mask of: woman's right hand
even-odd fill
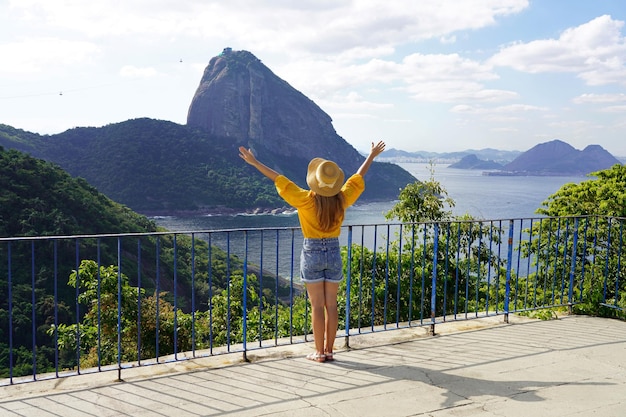
[[[239,149],[239,156],[247,163],[251,165],[268,178],[273,181],[275,181],[279,174],[256,159],[256,158],[250,149],[240,146]]]
[[[251,150],[246,148],[240,145],[239,150],[239,156],[247,163],[251,165],[255,166],[257,162],[256,158],[253,154]]]

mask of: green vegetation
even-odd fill
[[[507,300],[505,291],[507,259],[497,249],[503,238],[500,226],[487,222],[479,222],[467,215],[454,218],[448,208],[455,206],[446,191],[435,179],[431,168],[431,177],[427,182],[410,184],[400,193],[400,200],[387,215],[387,219],[398,219],[404,223],[403,232],[388,250],[377,252],[352,246],[350,302],[352,314],[350,326],[359,327],[371,323],[378,325],[400,321],[429,319],[433,308],[437,314],[478,314],[486,309],[503,311]],[[574,302],[573,311],[579,313],[626,318],[626,281],[620,279],[620,289],[616,287],[618,277],[623,276],[620,272],[622,227],[623,223],[600,216],[624,217],[626,213],[626,167],[616,164],[611,169],[590,174],[598,178],[578,184],[568,184],[548,199],[537,212],[546,216],[594,216],[580,221],[565,217],[542,219],[540,227],[523,230],[528,237],[520,245],[521,254],[533,260],[527,276],[518,276],[513,269],[510,277],[509,310],[543,319],[553,318],[561,307],[530,312],[525,311],[555,304],[568,305],[569,279],[574,228],[578,228],[580,236],[577,242],[575,281],[571,291]],[[436,258],[437,273],[436,305],[432,306],[430,297]],[[584,250],[599,242],[593,253]],[[373,307],[376,317],[369,317]],[[437,234],[437,251],[433,244]],[[339,294],[346,294],[343,287]],[[614,307],[602,306],[603,302]]]
[[[575,183],[566,184],[559,190],[542,203],[542,207],[536,212],[549,217],[583,215],[598,215],[603,216],[626,217],[626,166],[617,164],[609,169],[592,173],[588,175],[595,178],[577,184]]]
[[[38,158],[53,162],[72,175],[81,177],[106,196],[139,212],[170,214],[179,210],[185,211],[227,208],[279,207],[284,204],[276,192],[272,184],[241,161],[238,155],[237,144],[226,138],[216,138],[197,130],[170,122],[147,119],[136,119],[99,128],[75,128],[53,136],[43,137],[0,125],[0,147],[21,149]],[[296,165],[301,177],[301,165]]]
[[[377,325],[390,322],[419,320],[430,318],[433,307],[439,314],[482,312],[490,299],[502,310],[503,304],[505,263],[493,249],[502,241],[497,228],[492,224],[478,222],[469,215],[454,217],[450,209],[456,205],[445,189],[434,177],[434,168],[432,164],[430,180],[407,185],[400,193],[398,203],[385,215],[388,220],[399,219],[403,224],[403,231],[384,253],[377,253],[354,245],[351,270],[356,272],[351,291],[351,305],[357,306],[357,310],[369,315],[369,305],[374,306],[377,316],[373,318],[355,314],[352,318],[354,326],[372,321]],[[432,275],[436,264],[437,270],[436,306],[431,303]],[[485,278],[491,273],[497,279],[496,284],[488,286]],[[435,236],[438,244],[435,249]]]
[[[111,199],[143,214],[172,214],[178,212],[239,210],[283,207],[286,203],[277,195],[274,185],[254,169],[243,162],[238,155],[238,146],[253,146],[259,157],[280,172],[304,186],[305,168],[309,161],[298,157],[283,158],[259,144],[239,142],[227,137],[217,137],[198,129],[166,121],[142,118],[96,128],[76,128],[51,136],[40,136],[0,124],[0,146],[25,152],[34,157],[53,162],[73,176],[83,178],[96,189]],[[376,163],[372,166],[367,189],[363,196],[380,199],[382,194],[394,199],[398,189],[389,190],[390,177],[397,183],[405,184],[412,176],[397,165]]]
[[[550,217],[559,217],[544,222],[540,229],[528,230],[534,237],[532,244],[524,246],[523,250],[536,256],[540,265],[550,265],[550,270],[545,269],[538,271],[532,278],[537,280],[537,285],[549,286],[545,278],[552,276],[561,276],[567,270],[572,254],[576,253],[579,263],[585,266],[584,270],[577,271],[576,285],[573,290],[575,298],[580,302],[573,307],[576,313],[626,318],[626,281],[623,277],[622,229],[624,222],[616,219],[626,217],[626,166],[617,164],[609,169],[588,174],[592,179],[576,184],[567,184],[543,202],[537,213]],[[580,231],[576,247],[571,240],[571,232],[576,228]],[[591,216],[580,220],[570,219],[566,216]],[[594,250],[590,253],[586,248],[594,246]],[[621,276],[620,287],[616,285]]]
[[[119,358],[124,362],[242,342],[245,324],[247,343],[309,333],[306,296],[297,293],[285,303],[289,289],[281,286],[277,294],[265,276],[262,283],[252,265],[245,276],[242,261],[198,239],[165,233],[160,235],[129,237],[118,250],[116,238],[84,239],[77,248],[73,239],[37,246],[37,266],[31,263],[31,242],[14,242],[12,247],[13,375],[32,374],[32,355],[35,351],[37,372],[55,370],[55,342],[60,349],[59,368],[64,369],[111,364],[118,361],[118,311],[121,317]],[[431,173],[429,181],[408,185],[387,217],[400,219],[403,223],[394,241],[373,250],[356,246],[342,248],[345,272],[351,276],[349,292],[344,279],[339,292],[340,329],[345,326],[346,303],[350,302],[350,328],[376,326],[397,322],[430,320],[432,311],[437,315],[479,315],[487,309],[502,311],[508,301],[510,310],[542,319],[556,318],[556,310],[524,311],[568,302],[568,292],[573,293],[575,312],[623,318],[626,305],[626,282],[615,279],[620,276],[621,248],[614,243],[622,233],[622,223],[600,216],[624,216],[626,169],[621,165],[594,174],[598,179],[567,185],[550,197],[537,212],[547,216],[539,225],[523,231],[530,238],[521,240],[520,251],[534,261],[527,276],[507,275],[507,258],[498,248],[503,241],[503,229],[493,222],[476,220],[468,216],[453,217],[449,209],[455,204]],[[102,222],[116,232],[155,231],[154,223],[99,194],[83,180],[72,178],[55,166],[14,151],[1,151],[0,180],[9,185],[1,191],[0,231],[36,237],[37,235],[98,233]],[[5,245],[0,253],[0,333],[0,367],[2,376],[8,376],[8,311],[7,250]],[[574,252],[576,257],[575,285],[570,288],[568,274]],[[51,279],[55,265],[51,253],[58,253],[58,283]],[[122,250],[124,262],[118,266],[116,251]],[[437,283],[432,299],[432,277],[436,270]],[[507,277],[512,282],[509,295],[504,291]],[[73,265],[77,249],[81,255],[80,265]],[[142,270],[141,283],[132,271]],[[578,241],[572,238],[574,229],[579,231]],[[585,250],[594,244],[594,254]]]
[[[160,294],[148,294],[145,290],[130,285],[128,277],[113,266],[98,268],[96,262],[88,260],[81,262],[79,271],[71,273],[68,284],[72,287],[80,286],[78,302],[89,308],[80,323],[53,325],[48,328],[47,333],[51,338],[56,336],[62,359],[61,368],[75,368],[76,362],[77,340],[80,340],[81,367],[92,367],[114,363],[118,361],[118,311],[120,315],[121,328],[120,341],[121,348],[120,357],[122,362],[131,362],[194,349],[204,349],[243,341],[243,320],[244,316],[242,271],[238,270],[231,276],[226,289],[218,290],[209,300],[212,309],[187,313],[176,308]],[[247,275],[247,341],[265,340],[307,332],[304,296],[298,296],[293,306],[294,320],[290,321],[290,309],[259,290],[259,284],[255,275]]]
[[[431,161],[430,168],[430,177],[428,181],[421,182],[417,181],[406,186],[399,194],[399,200],[389,212],[385,216],[388,220],[397,219],[404,223],[412,223],[434,221],[444,221],[449,220],[453,217],[450,209],[455,206],[454,200],[448,196],[447,190],[434,178],[434,165]]]
[[[149,232],[156,231],[156,225],[145,217],[135,213],[130,209],[107,198],[81,178],[73,178],[57,166],[28,156],[15,150],[4,151],[0,146],[0,182],[3,186],[0,190],[0,237],[60,235],[135,232]]]
[[[50,330],[57,320],[59,330],[73,329],[71,324],[93,321],[93,286],[82,287],[82,276],[77,290],[75,272],[87,262],[99,261],[101,265],[117,265],[118,249],[121,253],[122,264],[113,268],[125,274],[125,286],[135,286],[135,296],[146,297],[145,305],[155,304],[158,299],[164,313],[170,311],[175,304],[182,319],[192,312],[192,304],[198,312],[208,311],[211,300],[218,305],[222,291],[230,288],[242,273],[243,263],[216,247],[209,248],[207,242],[182,235],[173,235],[162,231],[160,235],[124,237],[123,244],[115,237],[69,238],[41,241],[23,240],[0,244],[0,375],[7,376],[9,365],[9,334],[12,334],[14,376],[32,373],[32,353],[36,352],[38,373],[54,370],[54,333]],[[111,200],[81,179],[72,177],[55,165],[36,159],[14,150],[0,150],[0,237],[24,237],[157,232],[154,222]],[[281,283],[276,294],[274,277],[265,277],[259,295],[281,304],[290,289]],[[81,325],[81,349],[92,352],[93,331]],[[61,366],[65,368],[75,367],[75,355],[65,352]],[[216,331],[213,343],[218,343],[225,334]],[[93,264],[86,264],[85,279],[93,270]],[[110,278],[111,270],[106,267],[100,271]],[[63,346],[72,347],[67,338],[62,339]],[[114,288],[104,285],[102,295]],[[129,271],[142,270],[141,277]],[[166,327],[169,315],[162,318]],[[81,266],[76,265],[78,253]],[[81,304],[75,307],[77,297]]]

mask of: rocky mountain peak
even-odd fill
[[[504,170],[512,172],[525,173],[532,175],[568,175],[572,174],[579,175],[610,168],[612,165],[621,163],[615,157],[599,145],[590,145],[581,151],[560,140],[557,139],[537,145],[519,156],[509,164],[505,165]]]
[[[187,125],[207,131],[213,137],[238,145],[249,147],[268,165],[304,186],[305,168],[312,158],[319,157],[336,161],[348,175],[355,172],[364,159],[356,149],[336,133],[330,116],[311,100],[276,75],[250,52],[225,48],[221,53],[210,60],[188,110]],[[370,185],[379,184],[383,189],[365,191],[364,198],[396,197],[399,189],[416,180],[413,176],[396,165],[378,163],[372,168],[377,178]],[[367,138],[373,141],[380,138]]]
[[[210,60],[188,110],[187,125],[204,129],[212,135],[230,139],[235,142],[254,147],[259,145],[270,151],[286,157],[298,156],[308,159],[318,156],[328,158],[340,156],[356,158],[358,154],[349,144],[339,137],[333,127],[331,118],[316,104],[276,75],[249,51],[234,51],[226,47],[223,52]],[[339,139],[344,142],[340,145],[336,143]]]

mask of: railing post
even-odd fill
[[[141,237],[139,237],[137,241],[137,285],[138,289],[137,294],[137,359],[138,365],[141,365],[141,353],[142,349],[141,328],[141,307],[142,307],[140,294],[141,294],[142,283],[141,282]],[[100,240],[98,240],[98,271],[100,268]],[[98,279],[98,296],[98,300],[100,300],[100,279]],[[100,353],[100,347],[99,350]]]
[[[352,248],[352,226],[348,226],[347,258],[346,273],[346,295],[345,318],[345,323],[344,344],[344,348],[348,349],[350,348],[349,343],[350,316],[351,282],[351,270]]]
[[[12,283],[13,279],[12,274],[12,246],[10,240],[7,245],[7,264],[8,286],[8,300],[9,340],[9,379],[11,386],[13,383],[13,370],[14,366],[13,349],[13,306]],[[55,348],[58,353],[58,345],[56,345]],[[55,327],[55,337],[56,335],[56,329]]]
[[[155,269],[156,273],[155,278],[156,281],[155,286],[155,299],[156,303],[155,310],[156,310],[155,315],[155,358],[157,363],[159,363],[159,356],[160,352],[159,348],[160,336],[160,301],[160,266],[160,239],[157,235],[155,249],[155,254],[156,262]]]
[[[619,289],[620,279],[621,275],[621,264],[623,241],[623,229],[624,223],[622,220],[618,220],[620,225],[619,230],[619,241],[617,257],[617,261],[615,281],[614,296],[614,307],[618,309],[618,301],[620,300]]]
[[[572,250],[570,268],[569,290],[568,293],[568,313],[571,315],[573,312],[573,296],[574,280],[576,264],[578,235],[579,219],[580,218],[576,217],[574,223],[574,230]]]
[[[54,287],[54,335],[55,357],[55,375],[58,379],[59,375],[59,359],[58,336],[59,319],[58,286],[58,248],[57,241],[56,238],[53,242],[53,259],[54,271],[53,275]],[[98,364],[100,364],[100,358],[98,358]],[[11,293],[9,288],[9,299]],[[102,369],[98,368],[99,372]]]
[[[242,303],[243,325],[242,323],[243,331],[243,360],[248,363],[247,352],[247,287],[248,265],[248,233],[244,230],[244,237],[245,241],[244,246],[245,248],[243,269],[243,288]]]
[[[77,237],[75,240],[75,261],[76,279],[75,300],[76,330],[75,338],[76,342],[76,366],[77,374],[80,374],[81,369],[80,366],[80,341],[81,343],[80,334],[80,307],[79,303],[80,289],[80,268],[79,245],[79,240]]]
[[[177,234],[173,234],[173,290],[174,314],[173,318],[174,322],[173,331],[173,340],[174,360],[177,361],[178,359],[178,306],[177,302],[178,298],[177,290],[178,284],[178,253]]]
[[[430,335],[435,337],[436,311],[436,297],[437,275],[438,249],[439,225],[438,223],[434,223],[434,235],[433,258],[433,266],[431,286],[431,316]]]
[[[509,311],[510,289],[511,273],[513,253],[513,247],[514,225],[514,220],[510,219],[509,222],[509,231],[508,244],[507,263],[506,278],[505,289],[504,312],[504,322],[509,324]]]
[[[121,277],[122,273],[121,268],[122,262],[121,255],[121,237],[117,237],[117,259],[118,263],[117,268],[117,300],[118,304],[117,313],[117,347],[118,377],[116,382],[123,382],[121,374],[122,367],[121,363],[122,359],[122,344],[121,340],[122,326],[122,279]]]
[[[35,289],[36,281],[35,277],[36,273],[35,264],[35,243],[34,239],[31,243],[31,310],[32,354],[32,364],[33,380],[37,381],[37,344],[36,333],[37,335],[36,326],[36,302]],[[77,281],[77,288],[78,286],[78,279]],[[76,302],[78,303],[78,298]]]

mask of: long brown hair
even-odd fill
[[[329,197],[321,196],[315,193],[315,203],[317,220],[322,231],[327,231],[329,230],[343,219],[345,199],[343,193],[340,192],[334,196]]]

